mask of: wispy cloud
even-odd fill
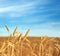
[[[29,9],[31,5],[32,7],[33,5],[33,3],[30,3],[22,5],[11,6],[0,8],[0,13],[10,12],[14,12],[19,11],[17,12],[22,11]]]
[[[34,8],[35,3],[29,3],[21,5],[16,5],[4,7],[0,7],[0,12],[1,16],[5,16],[4,15],[6,16],[7,13],[7,17],[9,14],[9,16],[14,17],[18,17],[29,13],[29,11],[33,10]],[[32,12],[33,12],[34,11],[32,11]]]
[[[25,2],[28,2],[23,4],[23,2],[18,0],[16,4],[11,5],[11,3],[9,3],[9,1],[13,3],[13,1],[10,1],[11,0],[7,1],[7,0],[3,0],[3,1],[7,1],[8,2],[6,6],[0,7],[0,16],[6,16],[7,15],[7,16],[11,16],[11,17],[21,17],[21,16],[29,15],[29,14],[33,14],[36,13],[40,11],[41,12],[42,10],[37,10],[37,6],[39,6],[39,5],[43,5],[49,2],[49,1],[46,0],[44,1],[44,0],[38,0],[37,1],[35,0],[35,1],[30,1],[30,0],[28,1],[27,0]],[[42,7],[39,8],[42,9]],[[1,2],[3,2],[1,1]],[[20,4],[20,3],[22,3]],[[2,3],[3,4],[3,3]],[[17,3],[18,3],[18,4]],[[10,5],[9,5],[10,4]]]

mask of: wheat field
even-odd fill
[[[21,32],[17,32],[18,27],[16,27],[13,33],[14,34],[6,37],[0,37],[0,56],[60,56],[60,38],[56,37],[55,38],[53,37],[44,36],[38,37],[29,37],[28,34],[30,30],[31,29],[28,29],[24,36],[23,36]],[[8,32],[10,31],[8,27],[6,26],[5,26]]]
[[[38,37],[28,37],[24,40],[24,37],[21,38],[21,40],[19,41],[19,38],[18,37],[7,38],[7,37],[4,37],[2,38],[0,37],[0,56],[60,56],[60,38],[54,38],[52,37],[52,38],[49,38],[49,37],[40,37],[38,38]],[[24,41],[23,41],[24,40]]]

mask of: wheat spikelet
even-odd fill
[[[27,38],[28,32],[29,34],[30,29],[28,29],[24,37],[23,41]]]
[[[13,36],[14,36],[18,28],[16,25],[15,31],[14,29]]]
[[[30,31],[30,29],[28,29],[25,35],[25,38],[27,36]]]
[[[9,32],[10,31],[7,25],[5,25],[6,30]]]

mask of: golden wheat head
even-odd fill
[[[17,32],[18,27],[16,25],[15,31],[14,29],[13,35],[14,37],[16,30]]]

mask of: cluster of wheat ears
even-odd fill
[[[31,51],[32,50],[31,46],[30,45],[29,46],[30,42],[27,38],[28,32],[29,34],[30,29],[29,28],[24,36],[23,37],[21,32],[17,32],[18,28],[19,27],[16,27],[13,33],[13,37],[11,34],[8,38],[8,40],[3,42],[1,47],[0,48],[0,56],[22,56],[22,46],[24,41],[26,40],[28,42],[27,46],[28,45],[30,49],[31,47]],[[7,25],[5,25],[5,29],[6,28],[8,32],[10,31]],[[33,51],[31,52],[34,56],[35,55]],[[21,48],[20,49],[20,47],[21,47]]]
[[[15,28],[14,32],[13,32],[13,36],[9,36],[9,37],[7,41],[5,41],[2,44],[0,48],[0,56],[23,56],[22,54],[22,47],[24,43],[24,41],[27,41],[27,45],[30,48],[30,54],[29,55],[26,55],[26,56],[59,56],[60,54],[59,52],[60,52],[60,41],[57,41],[57,39],[54,38],[48,38],[46,35],[45,37],[41,37],[41,40],[40,40],[41,42],[39,43],[39,50],[38,50],[38,55],[36,53],[35,54],[33,48],[31,47],[31,42],[27,38],[28,36],[27,35],[28,35],[28,33],[29,33],[30,29],[27,30],[26,34],[24,36],[22,36],[22,33],[19,32],[17,32],[18,27]],[[4,26],[6,27],[7,30],[9,32],[10,31],[9,28],[7,27],[7,25]],[[25,51],[25,50],[24,50]],[[25,55],[24,56],[25,56]]]

